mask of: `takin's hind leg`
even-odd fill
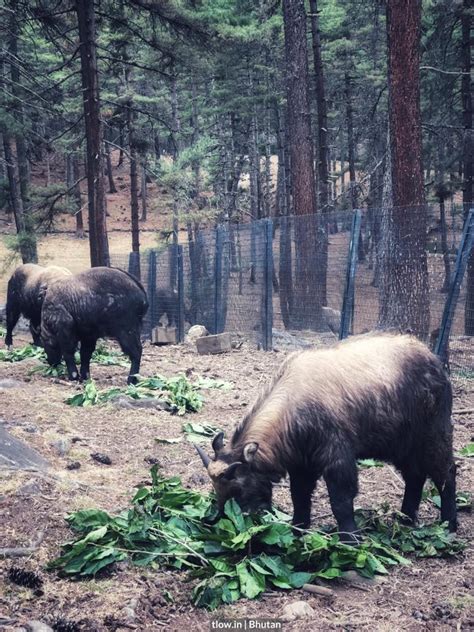
[[[402,504],[401,511],[407,518],[407,522],[411,524],[415,524],[417,519],[417,514],[422,496],[423,489],[427,476],[425,473],[413,472],[409,467],[400,469],[405,482],[405,490]]]
[[[430,472],[430,476],[438,490],[441,501],[441,520],[448,523],[448,527],[451,532],[455,532],[457,528],[456,486],[456,465],[452,462],[445,471],[441,473],[437,471]]]
[[[336,519],[340,535],[341,541],[350,544],[355,544],[358,540],[354,533],[358,530],[355,522],[354,515],[353,502],[358,490],[356,460],[350,455],[342,456],[334,460],[332,464],[325,470],[324,477],[328,490],[331,508]]]
[[[96,347],[96,339],[87,338],[89,339],[81,339],[80,344],[80,358],[81,362],[80,371],[80,376],[81,380],[87,380],[90,376],[90,363],[92,355]]]

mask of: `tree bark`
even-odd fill
[[[326,268],[317,213],[317,208],[308,87],[309,83],[306,32],[306,14],[303,0],[283,0],[288,116],[294,214],[295,212],[295,245],[296,269],[294,293],[295,325],[301,328],[318,328],[321,320],[321,310],[325,296],[325,285]]]
[[[67,185],[69,190],[69,194],[73,208],[76,224],[76,237],[80,238],[84,238],[84,231],[82,209],[82,198],[79,180],[80,176],[79,163],[77,155],[74,151],[67,155]]]
[[[146,170],[144,159],[141,165],[141,216],[140,220],[144,223],[147,219],[147,191]]]
[[[96,35],[94,3],[87,0],[76,0],[76,7],[78,19],[80,46],[82,86],[86,137],[87,157],[88,207],[89,215],[89,235],[91,266],[106,266],[110,265],[109,249],[106,222],[106,205],[104,175],[103,144],[103,127],[100,115],[100,103],[96,43]]]
[[[329,210],[329,175],[328,134],[327,103],[325,89],[325,83],[324,70],[321,52],[321,43],[319,27],[319,13],[317,0],[310,0],[312,43],[316,89],[317,116],[318,126],[317,134],[318,144],[318,167],[319,205],[322,211]]]
[[[113,175],[112,167],[111,152],[110,147],[107,142],[107,138],[106,137],[104,145],[106,158],[107,169],[107,173],[109,188],[109,193],[112,194],[117,193],[117,189],[114,182]],[[107,136],[107,133],[104,134]]]
[[[389,109],[393,207],[390,211],[390,236],[391,246],[386,251],[383,289],[381,299],[382,325],[409,329],[421,337],[426,337],[429,329],[429,304],[426,241],[427,209],[425,205],[422,160],[419,66],[419,55],[421,20],[421,0],[387,0],[388,63],[389,75]]]
[[[464,139],[463,158],[463,205],[466,218],[473,204],[474,150],[473,117],[471,73],[471,38],[472,16],[472,0],[463,0],[461,20],[462,36],[462,68],[463,72],[461,86],[463,114]],[[474,249],[468,259],[467,276],[467,288],[465,308],[465,335],[474,335]]]

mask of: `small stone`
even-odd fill
[[[91,453],[91,458],[100,463],[107,465],[111,465],[112,461],[109,456],[106,455],[101,453]]]
[[[151,465],[159,465],[159,461],[157,458],[149,456],[148,456],[144,458],[144,460],[145,462]]]
[[[56,451],[59,456],[63,457],[70,451],[71,447],[71,441],[68,439],[60,439],[56,441],[55,441],[50,444]]]
[[[185,338],[185,343],[193,343],[197,340],[195,339],[206,336],[209,334],[208,330],[202,325],[193,325],[189,330]]]
[[[284,621],[293,621],[299,619],[311,617],[315,615],[315,611],[307,602],[303,601],[297,601],[286,605],[283,609],[280,619]]]
[[[29,424],[23,428],[24,431],[32,434],[38,432],[38,430],[37,426],[33,424]]]
[[[82,464],[78,461],[72,461],[74,462],[70,462],[66,465],[66,469],[71,470],[75,470],[80,469],[81,465]]]
[[[11,388],[16,388],[20,386],[21,386],[21,382],[18,381],[13,379],[7,378],[0,380],[0,388],[6,389]]]
[[[43,622],[39,620],[30,620],[26,625],[26,629],[30,632],[54,632],[53,628]]]
[[[19,488],[17,491],[17,494],[23,496],[28,496],[37,495],[40,491],[39,483],[35,480],[30,480]]]

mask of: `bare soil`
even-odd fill
[[[474,563],[472,545],[457,559],[417,560],[411,566],[395,568],[385,582],[357,588],[340,583],[331,583],[337,596],[328,599],[298,591],[270,591],[257,601],[244,600],[210,614],[190,605],[191,584],[178,572],[136,568],[124,564],[101,580],[71,581],[44,570],[45,564],[59,554],[61,544],[73,537],[63,517],[69,512],[89,506],[116,512],[127,506],[135,488],[149,480],[150,460],[157,459],[165,476],[180,476],[185,484],[203,492],[210,490],[209,482],[198,457],[188,442],[171,445],[155,443],[155,438],[180,437],[183,421],[209,422],[230,432],[285,354],[259,352],[245,345],[222,356],[199,356],[190,346],[159,348],[146,344],[142,368],[143,376],[159,372],[169,375],[184,372],[191,377],[202,375],[231,381],[235,386],[230,392],[206,391],[203,411],[182,418],[149,409],[125,410],[112,407],[70,408],[63,401],[79,388],[76,384],[29,374],[36,361],[0,365],[0,379],[10,377],[20,382],[16,388],[0,389],[0,409],[10,432],[36,449],[52,464],[49,473],[0,471],[1,547],[27,546],[42,531],[45,535],[38,552],[26,559],[0,561],[0,628],[14,631],[33,618],[51,622],[57,617],[82,622],[82,629],[90,631],[123,630],[208,630],[212,619],[226,617],[279,617],[285,604],[298,600],[308,601],[316,613],[313,618],[284,624],[284,630],[299,631],[353,630],[368,631],[468,630],[474,628]],[[393,508],[400,507],[403,485],[397,473],[389,467],[361,470],[357,506],[375,508],[388,501]],[[31,590],[15,586],[6,577],[12,563],[40,572],[44,580],[44,594],[36,597]],[[93,375],[100,388],[125,384],[126,368],[93,366]],[[474,438],[474,415],[454,415],[456,451]],[[332,522],[324,484],[315,492],[312,525]],[[455,410],[474,407],[474,380],[455,383]],[[458,489],[473,491],[474,474],[469,459],[459,459]],[[469,540],[474,522],[472,514],[460,513],[459,537]],[[290,511],[289,487],[284,481],[276,490],[275,502]],[[436,520],[436,511],[425,502],[420,513],[422,521]],[[101,465],[90,457],[95,452],[107,453],[113,464]],[[71,448],[61,457],[54,444],[60,440]],[[67,470],[68,463],[80,462],[79,470]],[[26,337],[16,336],[16,346],[29,342]],[[168,604],[164,591],[171,593],[174,602]]]

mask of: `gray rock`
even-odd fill
[[[4,424],[0,422],[0,468],[5,467],[11,469],[21,469],[28,470],[33,469],[45,471],[48,467],[48,463],[36,451],[31,448],[24,442],[11,435],[6,429]]]
[[[119,396],[112,400],[114,406],[118,408],[127,409],[133,409],[140,408],[160,410],[168,411],[169,412],[174,410],[172,405],[158,398],[147,398],[135,400],[124,396]]]
[[[66,456],[69,452],[71,448],[71,441],[65,438],[64,439],[60,439],[51,443],[51,447],[55,450],[60,457]]]
[[[37,495],[41,491],[39,485],[37,481],[33,479],[24,484],[17,490],[17,494],[23,496],[32,496]]]
[[[195,339],[202,337],[207,336],[209,332],[207,330],[203,325],[193,325],[189,330],[185,338],[185,342],[192,344],[197,340]]]
[[[22,385],[20,381],[8,378],[4,378],[6,379],[0,379],[0,389],[16,388]]]
[[[23,430],[26,432],[33,434],[37,432],[38,432],[38,427],[34,424],[29,424],[25,426],[24,425]]]
[[[314,609],[305,601],[296,601],[291,603],[284,606],[280,619],[284,621],[293,621],[297,619],[308,618],[314,616],[316,613]]]
[[[30,620],[26,625],[26,629],[30,632],[54,632],[53,628],[43,622],[39,620]]]
[[[322,307],[322,314],[324,322],[331,332],[335,334],[339,334],[341,318],[341,311],[328,307]]]

